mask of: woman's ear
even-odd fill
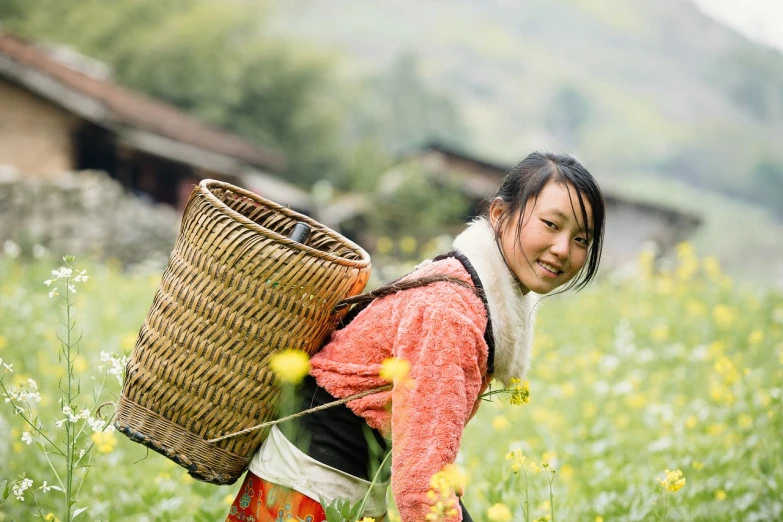
[[[491,225],[493,229],[497,230],[499,220],[503,213],[506,209],[506,203],[499,197],[495,197],[492,201],[489,208],[488,217]]]

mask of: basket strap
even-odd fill
[[[253,426],[240,431],[221,436],[216,438],[207,440],[208,443],[213,443],[245,434],[290,420],[312,413],[341,405],[354,400],[373,394],[393,389],[393,384],[391,383],[379,387],[368,390],[313,408],[306,410],[278,419]]]

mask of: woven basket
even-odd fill
[[[196,479],[218,484],[231,484],[237,480],[268,433],[268,428],[214,443],[205,441],[274,419],[280,390],[267,363],[277,351],[289,348],[315,354],[345,312],[333,312],[338,301],[361,292],[371,273],[369,257],[360,247],[312,219],[230,184],[206,179],[195,188],[186,207],[176,244],[136,343],[127,371],[114,422],[119,431],[187,468]],[[307,247],[286,238],[297,221],[307,222],[313,231]]]

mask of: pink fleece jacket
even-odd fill
[[[395,384],[394,390],[365,397],[348,403],[351,410],[392,439],[392,486],[397,506],[404,522],[424,521],[431,503],[426,497],[431,476],[456,459],[463,429],[478,407],[478,398],[488,383],[487,368],[488,346],[483,338],[488,318],[482,301],[469,289],[453,283],[443,282],[401,292],[373,302],[344,329],[334,332],[328,344],[312,358],[310,372],[320,386],[337,398],[386,384],[379,376],[382,360],[391,357],[406,359],[410,364],[409,381]],[[458,260],[451,258],[426,265],[407,277],[415,278],[432,273],[450,274],[471,283],[470,276]],[[448,520],[456,522],[463,520],[458,508],[457,515]]]

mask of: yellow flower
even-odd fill
[[[534,474],[539,473],[542,471],[542,468],[538,466],[535,462],[531,462],[529,466],[529,470]]]
[[[310,368],[309,357],[305,352],[298,350],[287,349],[279,352],[273,356],[270,362],[270,367],[280,381],[295,384],[301,382],[308,373]]]
[[[83,357],[77,357],[73,362],[73,369],[78,373],[84,373],[88,370],[88,365]]]
[[[557,456],[556,452],[552,451],[548,451],[543,453],[542,457],[542,461],[543,463],[556,464]]]
[[[510,396],[510,403],[513,405],[521,405],[529,402],[530,393],[528,381],[522,381],[516,378],[512,378],[510,388],[509,386]]]
[[[507,417],[500,415],[493,417],[492,423],[493,429],[497,431],[502,431],[508,428],[511,424]]]
[[[567,382],[561,386],[561,390],[564,398],[569,398],[573,397],[576,393],[577,389],[575,385],[571,382]]]
[[[719,260],[714,256],[708,256],[703,259],[702,263],[704,270],[710,279],[714,281],[718,281],[722,276]]]
[[[696,300],[691,299],[686,302],[685,307],[687,313],[694,316],[703,316],[706,312],[706,308],[704,304]]]
[[[690,258],[695,257],[695,249],[692,243],[687,241],[683,241],[676,245],[676,252],[678,259],[682,260]]]
[[[716,491],[715,490],[714,497],[715,499],[720,502],[724,501],[727,497],[727,493],[724,490],[720,489]]]
[[[512,469],[515,474],[520,471],[524,462],[526,458],[523,454],[521,450],[515,449],[505,455],[506,460],[510,460]]]
[[[748,338],[748,342],[752,345],[758,344],[762,342],[764,338],[764,334],[762,330],[758,329],[754,329],[751,333]]]
[[[43,518],[46,522],[60,522],[60,519],[56,517],[52,512],[46,514]]]
[[[671,493],[675,493],[681,489],[685,484],[686,479],[682,477],[682,473],[680,470],[672,471],[665,469],[665,478],[659,478],[657,479],[662,488],[666,491]]]
[[[695,250],[692,243],[684,242],[677,245],[677,252],[678,264],[676,272],[678,279],[685,281],[690,279],[697,271],[699,267],[698,259],[695,254]]]
[[[406,236],[401,238],[399,242],[399,247],[402,252],[410,254],[415,252],[417,248],[418,244],[416,238],[410,236]]]
[[[645,279],[649,279],[652,275],[654,271],[655,259],[655,254],[650,250],[642,250],[639,255],[638,262],[640,273]]]
[[[703,469],[704,465],[702,462],[698,461],[693,461],[692,464],[692,468],[696,470],[700,470]]]
[[[363,517],[363,518],[358,521],[360,522],[375,522],[375,519],[371,517]]]
[[[449,464],[430,478],[430,487],[434,490],[438,490],[441,492],[454,492],[460,496],[464,491],[467,480],[467,475],[459,467],[454,464]]]
[[[574,469],[571,465],[567,464],[564,464],[560,470],[560,475],[563,479],[567,481],[571,481],[573,479],[574,475]]]
[[[712,311],[713,318],[716,324],[720,328],[729,328],[733,323],[737,316],[737,310],[733,307],[722,304],[717,304]]]
[[[594,522],[604,522],[604,520],[602,516],[596,516],[594,520]]]
[[[138,337],[138,333],[134,332],[129,332],[124,334],[120,340],[120,347],[124,353],[130,352],[134,347],[136,343]]]
[[[657,292],[662,295],[667,295],[671,293],[674,287],[674,283],[671,277],[663,275],[657,280]]]
[[[716,361],[714,367],[716,372],[723,377],[724,382],[728,387],[734,384],[740,379],[740,375],[732,361],[725,356],[719,356]]]
[[[104,453],[110,453],[114,448],[117,442],[117,440],[113,432],[105,431],[103,432],[94,432],[91,436],[92,441],[99,452]]]
[[[406,377],[410,369],[410,363],[406,360],[393,357],[384,360],[381,365],[381,369],[379,374],[381,378],[390,381],[394,381]]]
[[[388,254],[392,251],[393,247],[393,241],[387,237],[383,236],[378,238],[376,242],[375,249],[378,254],[384,255]]]
[[[512,519],[512,514],[509,508],[505,504],[501,503],[496,503],[488,509],[487,516],[488,520],[492,522],[510,522]]]
[[[670,335],[669,326],[665,324],[660,324],[662,325],[658,325],[652,329],[650,334],[651,338],[655,341],[664,341],[668,339]]]

